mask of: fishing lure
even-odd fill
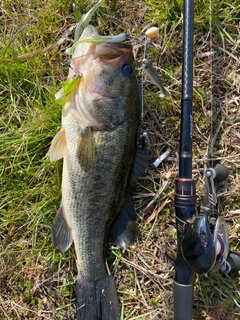
[[[74,88],[76,88],[79,83],[81,78],[81,74],[77,75],[72,79],[67,80],[61,83],[62,88],[55,94],[56,101],[59,105],[63,106],[65,104],[67,97]]]
[[[66,52],[68,55],[72,55],[76,46],[81,43],[87,42],[90,43],[95,43],[99,44],[108,43],[115,43],[124,42],[122,41],[126,40],[126,35],[125,33],[121,33],[121,34],[114,36],[109,36],[93,35],[92,37],[81,39],[74,43],[74,45],[66,50]]]
[[[105,5],[104,1],[106,0],[99,0],[98,3],[97,3],[84,15],[77,25],[75,33],[75,43],[79,39],[84,29],[89,23],[91,20],[93,15],[99,7],[103,7]],[[76,19],[79,20],[80,16],[78,11],[75,5],[73,6]]]
[[[161,79],[155,68],[154,68],[149,60],[144,58],[142,61],[142,67],[143,71],[152,83],[156,85],[160,90],[160,96],[163,97],[169,96],[169,93],[164,89],[162,80]]]
[[[145,33],[145,34],[147,37],[148,38],[152,39],[158,37],[159,33],[159,28],[157,27],[151,27],[147,29]]]

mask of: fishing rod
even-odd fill
[[[218,206],[216,192],[216,184],[227,179],[228,171],[225,166],[218,164],[213,168],[206,169],[204,173],[206,183],[205,187],[206,195],[206,205],[202,206],[197,205],[195,182],[192,178],[192,120],[193,66],[193,37],[194,15],[194,0],[184,0],[183,11],[183,54],[182,77],[181,115],[180,138],[179,163],[179,176],[175,182],[175,205],[177,237],[177,256],[173,257],[168,254],[165,254],[175,268],[175,275],[173,283],[174,311],[174,320],[192,320],[192,312],[195,274],[208,273],[214,272],[220,270],[226,273],[233,271],[240,270],[240,254],[229,250],[228,234],[225,221],[218,211]]]

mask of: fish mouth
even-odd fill
[[[123,56],[126,54],[127,54],[131,53],[132,49],[132,47],[130,44],[114,43],[111,43],[107,44],[100,44],[96,46],[95,51],[96,56],[102,60],[111,60],[122,57]]]
[[[108,93],[103,90],[104,91],[99,90],[99,88],[96,88],[92,86],[89,86],[87,87],[90,94],[95,95],[95,99],[93,100],[110,100],[115,101],[119,100],[119,96],[112,95]]]

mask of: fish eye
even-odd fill
[[[132,74],[133,70],[133,69],[130,65],[126,64],[122,66],[122,71],[124,75],[128,76]]]

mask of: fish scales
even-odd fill
[[[138,92],[134,68],[134,60],[131,46],[127,44],[105,44],[95,45],[91,43],[81,43],[76,46],[69,71],[68,83],[73,84],[72,80],[82,74],[80,80],[74,83],[68,93],[64,103],[62,115],[62,128],[53,140],[49,152],[51,162],[63,158],[62,191],[62,200],[52,227],[52,240],[56,248],[64,252],[74,243],[77,260],[78,278],[76,288],[77,319],[92,320],[119,320],[119,305],[115,284],[112,276],[108,274],[105,263],[107,242],[110,230],[114,230],[116,242],[124,247],[130,244],[135,240],[137,233],[133,204],[130,194],[130,182],[137,150],[137,139],[139,123],[139,105]],[[88,24],[80,38],[89,37],[97,32],[94,28]]]
[[[114,131],[94,132],[93,137],[96,156],[92,168],[87,172],[79,169],[79,163],[77,157],[69,155],[64,159],[63,180],[64,187],[62,190],[62,203],[64,203],[64,211],[68,213],[67,220],[69,225],[72,230],[72,235],[75,245],[78,263],[78,268],[85,279],[90,279],[93,281],[97,281],[103,277],[102,271],[106,277],[105,258],[105,248],[110,226],[121,212],[125,204],[129,190],[128,188],[130,175],[134,158],[136,141],[134,132],[136,129],[131,123],[129,119],[115,129]],[[70,132],[69,141],[74,134],[72,123],[69,121]],[[96,273],[96,262],[102,265],[98,269],[98,273]],[[67,145],[69,143],[67,133]]]

